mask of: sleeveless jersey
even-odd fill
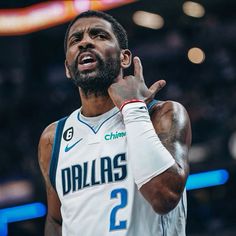
[[[129,154],[127,148],[127,144],[125,128],[120,111],[116,107],[106,113],[97,117],[85,118],[81,118],[80,109],[75,111],[67,118],[60,120],[57,124],[50,167],[50,177],[52,184],[56,190],[61,201],[62,227],[62,236],[92,236],[96,235],[101,236],[181,236],[185,235],[186,212],[186,190],[176,208],[169,213],[162,216],[154,212],[150,204],[146,201],[137,188],[133,178],[131,167],[129,163]]]

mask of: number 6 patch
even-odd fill
[[[63,139],[66,141],[70,141],[72,139],[74,132],[73,127],[68,128],[66,131],[65,131],[63,135]]]

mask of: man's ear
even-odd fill
[[[120,58],[121,64],[121,68],[125,69],[129,67],[131,65],[132,61],[132,54],[130,50],[126,49],[122,49],[121,51]]]
[[[65,59],[65,64],[64,62],[65,67],[66,77],[70,79],[71,77],[71,75],[69,69],[68,63]]]

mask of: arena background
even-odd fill
[[[188,190],[188,212],[187,235],[191,236],[206,235],[236,235],[236,170],[236,73],[235,69],[236,37],[236,20],[235,16],[236,0],[196,0],[194,3],[180,0],[167,1],[163,0],[144,0],[135,2],[103,0],[106,11],[114,16],[126,29],[128,33],[131,51],[140,57],[143,64],[146,83],[150,86],[155,80],[163,79],[167,80],[167,86],[158,94],[157,99],[178,101],[184,105],[189,113],[192,124],[193,140],[190,155],[191,174],[217,170],[223,170],[226,176],[223,182],[216,186],[202,187],[192,190]],[[30,34],[22,24],[20,31],[10,32],[10,27],[20,24],[16,21],[7,21],[9,25],[9,32],[1,31],[7,25],[2,16],[11,15],[11,11],[2,11],[3,9],[18,10],[24,7],[36,6],[35,11],[39,5],[34,5],[41,2],[50,3],[63,1],[9,0],[0,0],[0,63],[0,235],[10,235],[39,236],[43,234],[46,206],[45,190],[37,160],[37,146],[40,135],[45,127],[50,123],[68,114],[81,105],[77,89],[65,78],[63,42],[69,18],[62,23],[33,30]],[[86,8],[89,1],[79,1],[75,3]],[[208,181],[211,177],[207,176],[204,181]],[[113,1],[117,6],[110,5]],[[36,207],[32,212],[31,206]],[[192,47],[196,50],[189,51]],[[147,15],[151,13],[156,15]]]

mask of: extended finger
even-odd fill
[[[134,76],[137,78],[139,78],[143,80],[143,70],[140,58],[136,56],[133,58],[134,68]]]
[[[153,94],[153,98],[166,84],[166,81],[164,80],[160,80],[156,82],[149,88],[149,91]]]

